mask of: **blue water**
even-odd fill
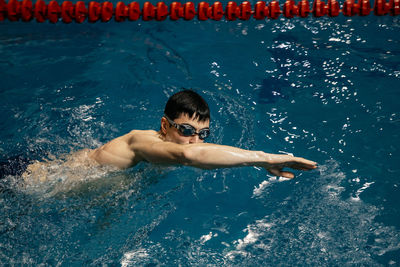
[[[64,24],[0,22],[0,160],[13,171],[28,160],[50,160],[84,148],[94,148],[133,129],[158,129],[166,99],[182,87],[195,89],[209,102],[212,116],[212,142],[272,153],[290,153],[317,161],[320,168],[310,172],[297,172],[294,180],[276,179],[260,169],[250,167],[233,169],[203,170],[187,167],[157,167],[142,163],[126,171],[89,173],[75,168],[82,181],[69,181],[71,170],[54,161],[51,181],[27,188],[18,173],[3,174],[0,181],[0,263],[14,265],[120,265],[124,266],[205,265],[267,266],[271,265],[400,266],[400,136],[400,110],[398,102],[400,83],[400,21],[398,16],[335,18],[282,19],[274,21],[184,21]]]

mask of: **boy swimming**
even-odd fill
[[[262,151],[256,151],[241,149],[236,147],[207,143],[203,143],[210,134],[210,112],[207,102],[198,94],[191,90],[183,90],[171,96],[166,104],[159,131],[149,130],[134,130],[105,144],[89,153],[89,157],[102,165],[109,165],[124,169],[131,167],[142,161],[158,164],[177,165],[185,165],[205,169],[226,168],[244,166],[256,166],[264,168],[273,175],[289,178],[294,178],[294,173],[282,169],[286,167],[299,170],[311,170],[317,168],[317,163],[303,158],[284,154],[269,154]]]
[[[245,166],[255,166],[264,168],[271,174],[288,178],[294,178],[294,173],[282,169],[287,167],[298,170],[311,170],[317,168],[317,163],[303,158],[284,154],[271,154],[260,151],[246,150],[235,147],[204,142],[210,134],[210,112],[207,102],[198,94],[191,90],[183,90],[171,96],[166,104],[159,131],[151,130],[134,130],[124,135],[114,139],[94,150],[85,149],[66,156],[64,160],[58,160],[57,167],[66,168],[72,171],[82,169],[82,167],[91,168],[98,166],[107,166],[113,169],[125,169],[130,168],[141,162],[148,162],[154,164],[191,166],[203,169],[227,168]],[[54,161],[47,162],[36,162],[28,166],[23,176],[26,182],[43,182],[47,180],[50,169],[54,168]],[[69,180],[79,180],[79,170],[75,175],[69,174]]]

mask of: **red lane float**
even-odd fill
[[[198,3],[197,10],[193,2],[182,3],[173,1],[168,7],[164,2],[159,2],[155,5],[146,1],[141,9],[139,2],[132,2],[128,4],[119,1],[115,6],[109,1],[101,3],[94,1],[89,2],[88,6],[82,1],[75,2],[65,1],[60,5],[57,1],[52,0],[47,4],[42,0],[38,0],[33,4],[31,0],[9,0],[7,4],[4,0],[0,0],[0,21],[7,19],[11,21],[21,21],[28,22],[35,18],[37,22],[43,22],[47,20],[54,24],[60,21],[67,23],[75,22],[81,23],[87,20],[92,23],[99,21],[108,22],[114,17],[116,22],[135,21],[141,18],[145,21],[162,21],[168,18],[172,20],[192,20],[197,16],[198,20],[202,21],[210,19],[218,21],[225,17],[227,21],[242,20],[248,20],[252,17],[257,20],[270,19],[277,19],[281,14],[287,18],[299,17],[305,18],[311,13],[315,18],[324,16],[335,17],[341,13],[345,16],[368,16],[372,10],[375,16],[390,15],[395,16],[400,14],[400,0],[374,0],[373,9],[369,0],[345,0],[341,10],[338,0],[327,0],[327,4],[322,0],[314,0],[311,10],[309,0],[301,0],[297,3],[293,0],[287,0],[282,6],[282,10],[277,0],[272,0],[271,2],[259,1],[255,4],[253,10],[250,1],[245,1],[239,4],[232,1],[228,2],[224,10],[221,2],[216,2],[212,4],[205,2]]]

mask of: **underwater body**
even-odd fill
[[[229,266],[302,265],[344,265],[399,266],[400,262],[400,141],[400,112],[398,102],[400,83],[400,21],[397,16],[340,17],[322,18],[234,21],[183,21],[66,24],[1,22],[0,101],[0,261],[1,265],[117,265],[126,266],[225,265]],[[144,163],[127,170],[67,166],[63,163],[70,153],[87,148],[93,149],[134,129],[159,129],[165,103],[169,96],[183,88],[193,88],[208,101],[211,111],[211,136],[209,142],[274,153],[292,153],[318,162],[319,168],[310,172],[296,172],[296,179],[290,180],[271,176],[265,170],[253,167],[207,170],[178,166],[162,167]],[[33,161],[47,162],[47,181],[28,184],[21,176],[26,166]]]

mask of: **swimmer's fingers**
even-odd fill
[[[295,176],[292,172],[286,171],[281,170],[286,167],[291,168],[297,170],[307,171],[318,168],[317,167],[317,163],[303,158],[290,156],[284,160],[279,164],[275,164],[269,168],[266,169],[273,175],[288,178],[293,179]]]
[[[308,166],[293,164],[288,164],[290,165],[286,166],[287,167],[297,170],[307,171],[312,170],[318,167],[316,166]]]
[[[270,168],[268,169],[267,169],[270,173],[276,176],[283,177],[291,179],[292,179],[296,176],[291,172],[285,171],[282,171],[282,169],[274,168]]]
[[[317,163],[313,161],[300,157],[296,157],[289,155],[284,155],[278,154],[280,155],[273,155],[272,154],[271,159],[268,163],[274,168],[282,168],[287,167],[300,170],[311,170],[316,168],[317,167]]]
[[[304,171],[311,170],[317,168],[317,163],[313,161],[308,160],[303,158],[297,157],[293,157],[293,159],[286,164],[286,167],[292,168],[298,170],[306,170]]]

